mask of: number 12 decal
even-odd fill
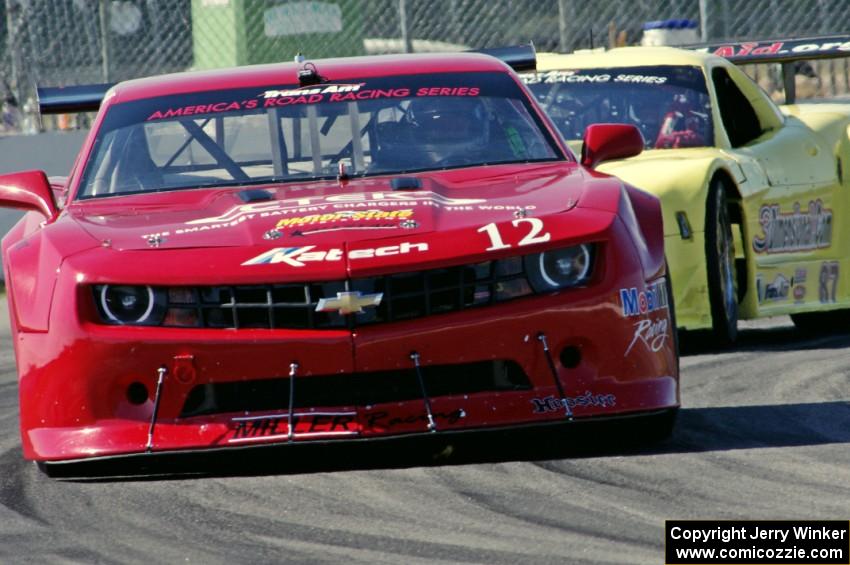
[[[520,218],[512,221],[511,224],[514,228],[518,228],[521,224],[525,223],[529,224],[528,232],[521,238],[517,244],[520,247],[534,244],[548,242],[551,238],[551,233],[543,231],[544,227],[543,221],[537,218]],[[486,232],[490,239],[491,245],[485,251],[489,251],[512,248],[511,244],[505,243],[499,230],[498,226],[494,223],[490,223],[478,229],[477,232]]]

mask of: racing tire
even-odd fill
[[[717,176],[710,183],[706,211],[705,238],[709,300],[712,319],[712,326],[715,344],[719,346],[729,346],[737,340],[738,304],[737,275],[732,224],[727,199],[727,189],[725,181]]]

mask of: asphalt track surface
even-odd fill
[[[812,338],[797,334],[787,318],[745,324],[738,348],[721,353],[700,347],[701,336],[688,336],[682,361],[683,408],[672,440],[646,446],[618,439],[618,430],[593,426],[547,433],[471,437],[459,442],[404,442],[387,445],[286,449],[256,457],[226,456],[147,469],[148,476],[92,481],[49,479],[22,458],[18,428],[17,385],[4,296],[0,298],[0,564],[42,563],[474,563],[501,564],[662,563],[664,519],[850,519],[850,335]],[[0,169],[46,168],[50,174],[65,174],[78,141],[70,134],[32,140],[33,145],[51,141],[51,151],[39,153],[18,141],[1,144]],[[46,163],[28,162],[42,154]]]
[[[682,360],[683,408],[672,440],[648,446],[616,441],[616,430],[592,427],[529,435],[474,438],[453,444],[413,442],[399,444],[275,451],[260,458],[222,456],[202,462],[199,468],[184,464],[149,470],[155,476],[94,480],[53,480],[22,459],[17,420],[17,385],[8,327],[0,330],[0,563],[476,563],[499,564],[662,563],[664,519],[850,519],[850,335],[804,338],[784,319],[746,325],[739,348],[728,352],[701,350],[692,336]],[[1,320],[7,320],[4,296]]]

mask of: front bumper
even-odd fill
[[[677,359],[668,308],[625,313],[621,291],[633,289],[637,296],[650,295],[636,254],[609,244],[598,278],[588,287],[520,299],[482,308],[348,330],[228,330],[105,326],[85,321],[85,293],[70,276],[60,277],[55,295],[77,297],[53,304],[49,332],[19,332],[16,337],[20,381],[21,429],[25,457],[53,462],[144,453],[212,449],[315,441],[364,439],[504,427],[598,417],[623,416],[676,407],[679,403]],[[413,352],[424,369],[486,363],[509,364],[520,369],[525,380],[460,389],[448,387],[440,394],[429,393],[427,378],[424,394],[379,394],[379,401],[345,400],[345,394],[328,389],[334,403],[322,402],[321,386],[360,388],[356,380],[369,373],[393,374],[416,388]],[[275,381],[262,401],[235,406],[206,393],[199,404],[194,391]],[[298,394],[308,388],[315,392],[307,404]],[[157,378],[165,370],[156,411]],[[292,395],[289,376],[293,363],[297,364]],[[550,353],[545,352],[540,336],[545,334]]]
[[[693,232],[691,239],[684,240],[679,234],[665,236],[665,248],[675,302],[677,322],[679,328],[690,330],[710,329],[712,325],[711,312],[709,300],[704,231]]]

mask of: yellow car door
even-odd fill
[[[721,66],[713,68],[711,78],[716,94],[722,121],[733,153],[747,165],[741,168],[751,176],[759,176],[762,182],[749,183],[751,192],[743,196],[748,222],[743,243],[754,257],[755,271],[755,295],[749,299],[760,315],[787,313],[807,309],[821,301],[835,301],[839,269],[837,265],[838,253],[833,215],[846,208],[834,153],[822,137],[796,117],[783,115],[767,96],[737,69]]]

